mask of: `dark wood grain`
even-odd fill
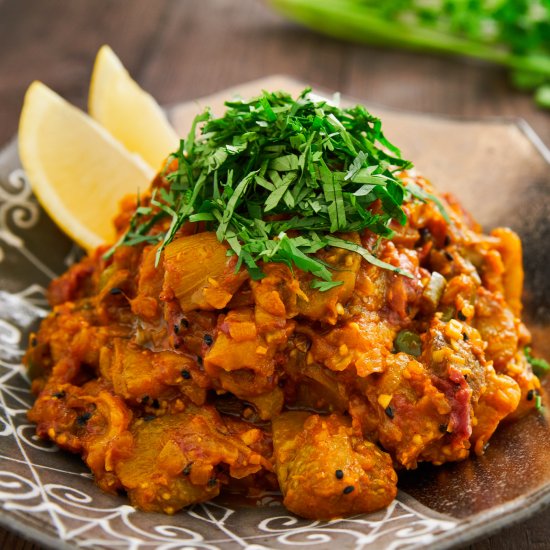
[[[0,145],[16,133],[18,118],[25,90],[32,80],[40,79],[77,105],[85,106],[89,78],[95,53],[102,43],[110,44],[137,80],[163,103],[172,103],[205,95],[240,82],[278,73],[290,75],[330,90],[339,90],[363,100],[396,108],[458,116],[517,116],[525,118],[535,129],[546,144],[550,146],[550,114],[537,110],[529,95],[512,90],[504,69],[459,59],[365,47],[323,37],[284,20],[258,0],[134,0],[130,3],[111,0],[0,0]],[[550,548],[550,524],[547,511],[472,546],[471,550],[513,550],[527,548],[540,550]],[[8,532],[0,530],[0,548],[28,550],[39,548]]]
[[[29,542],[14,534],[5,530],[0,529],[0,548],[7,550],[40,550],[40,546]],[[2,0],[0,0],[0,4],[1,6]]]

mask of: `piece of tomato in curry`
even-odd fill
[[[353,252],[329,247],[317,253],[342,284],[322,293],[311,286],[312,276],[279,263],[263,264],[264,279],[254,281],[245,270],[235,271],[236,260],[212,234],[188,223],[166,248],[157,267],[155,245],[121,247],[106,261],[103,248],[70,268],[48,289],[52,311],[33,336],[25,359],[37,398],[29,414],[39,435],[83,457],[103,491],[127,493],[132,504],[144,510],[170,513],[228,491],[254,495],[279,488],[287,509],[307,518],[326,519],[373,511],[387,506],[396,496],[397,471],[427,461],[438,465],[482,453],[499,422],[519,417],[534,408],[540,385],[522,351],[531,338],[520,318],[523,277],[520,239],[508,229],[497,229],[486,236],[451,196],[444,199],[453,223],[448,224],[433,202],[407,202],[407,225],[395,227],[395,237],[380,241],[368,232],[344,235],[346,239],[376,251],[378,258],[411,274],[410,278],[370,264]],[[116,222],[119,232],[124,231],[135,204],[127,199]],[[415,178],[415,184],[435,194],[427,180]]]

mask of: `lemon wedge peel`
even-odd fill
[[[19,126],[19,154],[32,188],[40,203],[60,228],[85,249],[89,251],[106,242],[112,242],[115,236],[111,221],[118,212],[120,201],[124,196],[147,190],[155,172],[139,157],[130,153],[106,130],[90,117],[66,101],[42,83],[35,80],[26,93]]]
[[[88,106],[88,112],[96,120],[130,151],[138,154],[156,171],[161,169],[168,155],[179,148],[179,137],[167,119],[165,114],[153,97],[142,89],[132,78],[119,59],[108,45],[103,45],[97,54],[91,79]]]

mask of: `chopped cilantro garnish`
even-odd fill
[[[155,192],[151,201],[154,219],[145,217],[148,212],[143,206],[137,209],[128,231],[119,244],[163,241],[158,251],[157,262],[164,247],[172,241],[183,224],[189,221],[202,223],[230,246],[230,253],[238,256],[237,269],[245,265],[254,279],[263,277],[260,261],[281,262],[314,275],[313,288],[327,290],[341,283],[332,281],[331,269],[313,254],[328,245],[359,253],[367,262],[403,275],[408,275],[399,268],[379,260],[372,251],[334,235],[368,229],[381,237],[390,238],[393,234],[390,224],[394,221],[405,225],[406,217],[401,204],[412,196],[423,201],[434,199],[416,186],[410,189],[397,177],[397,173],[410,167],[412,163],[401,158],[399,150],[384,137],[380,121],[361,106],[340,108],[326,101],[313,100],[307,88],[296,100],[284,92],[264,93],[255,99],[228,101],[225,115],[215,119],[208,110],[196,117],[189,135],[170,158],[177,161],[177,168],[165,175],[170,187]],[[149,234],[158,218],[170,218],[169,228],[163,233]],[[201,136],[196,136],[196,127],[203,122]]]
[[[533,370],[534,374],[540,378],[542,376],[546,374],[550,371],[550,364],[545,360],[541,358],[537,358],[532,355],[531,347],[525,345],[524,349],[524,353],[527,360],[530,364]]]
[[[312,281],[311,286],[312,288],[317,289],[323,292],[331,289],[341,285],[344,281],[324,281],[316,279]]]

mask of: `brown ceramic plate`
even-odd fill
[[[400,495],[387,511],[328,522],[302,520],[287,512],[274,495],[266,495],[260,506],[222,500],[198,505],[173,517],[137,512],[122,498],[107,495],[98,490],[81,461],[36,438],[25,414],[31,400],[21,359],[29,332],[48,311],[43,291],[52,277],[63,272],[79,251],[53,224],[34,199],[18,162],[15,139],[0,155],[0,523],[26,537],[56,549],[81,547],[138,549],[145,548],[245,548],[253,550],[302,546],[320,549],[345,548],[445,548],[462,545],[533,513],[550,502],[550,429],[544,416],[532,415],[515,424],[500,427],[484,456],[437,468],[423,467],[400,476]],[[392,111],[371,105],[371,111],[382,117],[388,137],[401,146],[405,156],[442,189],[454,192],[470,212],[486,227],[509,225],[521,235],[524,245],[526,275],[525,317],[534,334],[536,350],[550,358],[550,157],[550,153],[525,123],[519,120],[458,120]],[[237,92],[246,97],[266,88],[300,91],[304,85],[283,77],[274,77],[222,92],[210,98],[168,109],[175,126],[185,135],[192,115],[204,104],[220,111],[222,100]]]

